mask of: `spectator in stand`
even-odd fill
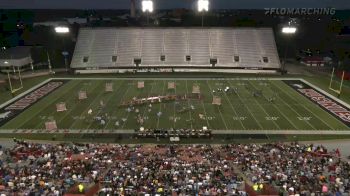
[[[42,144],[30,143],[16,140],[17,144],[12,149],[4,149],[0,159],[0,193],[8,195],[36,195],[62,195],[72,190],[79,191],[79,187],[83,186],[83,192],[96,183],[101,184],[100,195],[133,195],[137,194],[182,195],[244,195],[242,187],[244,177],[253,183],[256,183],[258,191],[263,189],[264,183],[280,187],[280,191],[292,195],[318,195],[323,194],[342,195],[349,193],[350,187],[349,180],[350,170],[349,163],[341,160],[335,151],[331,153],[322,146],[293,144],[238,144],[213,146],[207,145],[163,145],[159,146],[149,145],[135,145],[131,146],[121,145],[93,144]]]

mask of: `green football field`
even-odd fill
[[[204,126],[214,130],[338,130],[350,130],[348,126],[313,102],[300,94],[281,80],[232,80],[224,79],[220,80],[212,79],[162,79],[156,80],[130,79],[126,80],[118,79],[76,79],[69,80],[63,85],[36,103],[2,126],[1,129],[44,129],[47,121],[55,120],[59,129],[91,129],[126,130],[137,129],[141,126],[148,128],[185,128],[200,129]],[[126,107],[119,107],[122,102],[131,100],[135,97],[140,98],[163,95],[191,95],[194,84],[200,86],[201,100],[191,99],[180,101],[157,103],[135,107],[139,112],[132,111],[128,112]],[[61,112],[56,112],[56,104],[61,102],[66,103],[67,111]],[[78,100],[78,91],[86,91],[88,99]],[[221,106],[212,105],[213,96],[221,97]],[[113,92],[105,92],[105,83],[113,83]],[[168,82],[176,82],[176,89],[168,89]],[[137,88],[138,81],[144,81],[145,86],[142,90]],[[142,126],[137,121],[137,114],[145,119]],[[104,125],[93,118],[101,117],[106,121]],[[218,92],[218,89],[224,89],[230,86],[230,92]],[[93,114],[87,114],[91,108]],[[118,120],[119,126],[115,125]]]

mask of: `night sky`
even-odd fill
[[[0,9],[74,9],[129,9],[130,5],[130,0],[0,0]],[[211,8],[216,9],[260,9],[273,7],[274,8],[282,7],[284,8],[293,7],[302,8],[306,7],[307,8],[334,7],[337,9],[350,9],[350,0],[211,0]],[[181,8],[193,8],[196,0],[155,0],[156,9]],[[137,0],[139,5],[141,0]]]

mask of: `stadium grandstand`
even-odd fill
[[[213,196],[350,196],[350,80],[350,43],[347,34],[350,13],[349,6],[329,1],[321,3],[290,0],[237,1],[221,0],[107,0],[61,1],[39,0],[32,1],[10,0],[0,12],[1,29],[0,40],[0,196]],[[130,2],[130,14],[127,6]]]
[[[226,72],[229,70],[262,70],[274,72],[281,67],[277,51],[274,37],[272,29],[268,28],[84,28],[80,30],[72,61],[71,66],[77,73],[92,72],[109,72],[112,70],[116,70],[160,68],[169,68],[180,71],[218,71],[223,70]]]
[[[99,144],[50,144],[32,143],[15,139],[15,144],[9,148],[0,148],[0,161],[7,162],[0,169],[0,195],[38,195],[63,195],[67,196],[90,195],[98,195],[102,196],[113,195],[219,195],[247,196],[268,195],[347,195],[350,189],[349,176],[349,163],[340,158],[340,149],[328,149],[323,146],[297,143],[285,144],[281,143],[269,144],[252,144],[208,145],[139,145]]]

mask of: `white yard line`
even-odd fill
[[[119,103],[120,105],[123,101],[124,96],[125,97],[128,92],[130,88],[130,86],[133,86],[128,84],[130,83],[127,83],[128,88],[127,89],[124,93],[122,97],[121,98],[120,102]],[[106,127],[108,127],[109,123],[113,121],[109,120],[106,124],[105,128]],[[116,110],[110,115],[112,116],[117,112],[120,110]]]
[[[298,129],[298,125],[297,127],[296,124],[292,123],[294,122],[292,121],[279,109],[280,108],[275,105],[277,104],[270,104],[273,105],[278,111],[278,112],[282,114],[284,118],[286,118],[288,121],[289,122],[292,124],[295,129]],[[301,116],[300,114],[291,107],[290,106],[289,104],[282,99],[280,99],[286,105],[295,113],[299,116]],[[314,130],[315,128],[315,127],[311,125],[307,120],[306,123],[308,123]],[[272,88],[267,88],[267,89],[273,93],[274,92],[270,89]],[[269,85],[273,85],[270,81]],[[264,95],[265,99],[267,98]]]
[[[107,104],[112,98],[113,97],[115,96],[112,94],[111,94],[109,98],[106,100],[105,101],[106,106]],[[87,128],[87,129],[91,129],[89,128],[93,125],[94,121],[94,120],[90,123],[89,124]],[[96,116],[100,115],[100,114],[102,111],[102,109],[95,115]],[[123,84],[120,84],[117,89],[119,89],[122,85]],[[107,92],[110,93],[116,93],[114,92]],[[106,127],[107,126],[104,126],[104,130]],[[104,93],[106,93],[105,90]],[[108,120],[111,121],[111,120],[112,119]]]
[[[350,131],[348,130],[340,130],[336,131],[324,130],[283,130],[285,131],[277,130],[213,130],[213,134],[247,134],[245,135],[254,134],[262,134],[262,132],[267,135],[274,134],[299,135],[350,135]]]
[[[0,105],[0,109],[1,108],[17,99],[22,96],[30,92],[41,85],[52,80],[154,80],[154,78],[127,78],[123,77],[119,78],[109,78],[107,77],[103,78],[99,77],[89,78],[83,77],[85,78],[75,77],[58,77],[56,78],[52,78],[48,79],[37,85],[31,88],[12,99]],[[273,78],[267,77],[263,77],[259,79],[250,77],[237,77],[233,78],[227,78],[224,80],[229,80],[233,81],[238,80],[281,80],[279,81],[288,80],[299,80],[321,92],[326,95],[350,109],[350,104],[348,104],[332,95],[316,86],[305,80],[301,78],[296,78],[292,77],[284,78],[275,77]],[[157,78],[157,80],[192,80],[196,81],[201,80],[219,80],[216,78],[210,78],[206,77],[198,78],[183,77],[181,78]]]
[[[68,109],[67,110],[63,116],[62,115],[60,119],[57,123],[58,127],[59,125],[66,116],[70,114],[70,113],[74,111],[74,107],[75,108],[79,105],[77,104],[73,104],[75,105]],[[69,100],[74,99],[76,98],[73,96],[69,97],[71,98],[67,98],[69,99],[65,101],[69,103]],[[58,112],[54,111],[48,116],[51,116],[52,114],[56,112],[56,113]],[[93,88],[94,90],[97,86]],[[34,127],[36,128],[39,126]],[[74,124],[76,121],[73,123]]]
[[[257,81],[264,80],[301,80],[305,81],[301,78],[294,78],[292,77],[286,78],[272,77],[274,78],[268,77],[262,77],[258,78],[254,77],[236,77],[221,79],[223,78],[203,77],[198,78],[194,77],[177,77],[169,78],[165,77],[163,78],[158,78],[155,80],[164,80],[162,81],[171,80],[177,80],[181,81],[185,79],[193,81],[217,80],[230,80],[234,81],[249,80],[253,80]],[[149,78],[151,77],[146,78],[142,77],[123,77],[115,78],[117,77],[112,78],[108,77],[59,77],[55,78],[48,79],[50,80],[146,80],[154,80],[154,78]]]
[[[98,92],[98,95],[94,97],[94,98],[87,108],[82,111],[79,116],[80,117],[85,115],[83,114],[87,114],[87,112],[91,107],[98,99],[98,98],[105,92],[101,90],[99,94]],[[72,125],[69,127],[72,127],[79,121],[77,120],[75,121],[74,121]],[[100,85],[96,85],[98,86],[94,87],[92,91],[90,92],[92,92]],[[91,126],[92,122],[90,123],[89,124],[88,129]],[[77,103],[74,107],[78,106],[78,105]],[[69,114],[68,113],[66,114],[65,115],[65,116]],[[60,119],[62,120],[65,118]],[[71,111],[73,111],[72,109]]]
[[[177,119],[176,118],[178,117],[175,116],[176,112],[176,106],[174,101],[173,114],[173,128],[175,129]],[[175,96],[176,94],[176,88],[174,89],[175,91]]]
[[[164,95],[165,83],[167,82],[163,81],[162,95]],[[160,116],[159,118],[157,114],[157,129],[159,128]],[[163,103],[160,103],[159,112],[161,112],[162,107]]]
[[[302,135],[350,135],[350,131],[348,130],[338,130],[334,131],[326,130],[284,130],[282,133],[281,130],[212,130],[213,134],[244,134],[248,135],[253,134],[262,134],[262,132],[267,135],[272,134]],[[18,131],[15,133],[22,133],[23,130],[34,130],[32,129],[3,129],[2,128],[1,133],[14,133],[14,131]],[[119,133],[122,133],[127,134],[134,133],[134,130],[122,129],[124,130],[118,130],[115,132]],[[31,134],[42,134],[42,133],[47,130],[41,129],[37,129]],[[80,133],[81,129],[69,129],[69,133]],[[91,133],[95,131],[99,133],[103,132],[102,131],[94,129],[90,130],[85,130],[87,133]],[[57,133],[66,133],[64,132],[68,129],[59,129],[58,128]],[[111,133],[112,129],[106,129],[107,133]]]
[[[249,107],[248,107],[244,104],[242,104],[247,110],[252,117],[258,125],[262,131],[263,127],[260,123],[255,117],[251,111],[250,111]],[[239,93],[238,91],[237,95],[241,102],[244,103],[243,99],[240,97]],[[227,80],[227,81],[232,87],[232,83]],[[260,103],[256,104],[259,105],[259,104]]]
[[[229,98],[225,92],[223,92],[223,93],[229,104],[233,112],[235,113],[236,117],[239,117],[238,114],[234,108]],[[239,121],[243,129],[246,129],[242,121],[240,119]]]
[[[191,129],[193,129],[192,116],[191,112],[192,113],[191,109],[190,108],[189,112],[191,127]],[[186,88],[186,94],[188,94],[188,87],[187,80],[185,80],[186,84],[185,82]],[[188,107],[190,107],[190,103],[189,99],[187,99]]]
[[[145,114],[148,109],[148,105],[146,103],[144,110],[142,114],[142,118],[145,118]],[[154,81],[152,81],[151,89],[148,94],[148,97],[151,96],[153,89],[154,83],[157,83]]]
[[[314,116],[320,121],[330,128],[334,130],[335,130],[334,128],[327,123],[322,120],[322,118],[321,118],[307,107],[305,105],[301,104],[302,107],[309,112]],[[315,103],[314,103],[310,100],[307,98],[306,98],[302,95],[300,95],[297,91],[296,93],[304,98],[309,102],[311,102],[315,105],[313,106],[320,107]],[[289,97],[293,98],[293,96],[287,91],[286,93]],[[339,119],[335,118],[333,115],[329,115],[331,116],[335,119],[337,120]],[[322,108],[321,108],[322,110],[324,109]]]
[[[205,116],[208,128],[212,129],[211,128],[213,127],[210,127],[210,123],[209,122],[207,113],[205,107],[203,100],[201,99],[200,101],[202,105],[202,106]],[[195,82],[198,83],[197,79]]]
[[[64,94],[61,94],[63,95],[58,97],[54,99],[52,99],[52,100],[47,103],[49,104],[45,104],[45,108],[50,106],[51,105],[56,101],[60,99],[60,98],[64,96]],[[17,126],[20,127],[26,123],[27,122],[33,119],[31,118],[27,118],[27,119],[21,122],[22,123]],[[67,92],[72,89],[76,87],[78,84],[74,85],[72,85],[72,87],[65,90],[63,91],[66,92]],[[38,110],[31,116],[36,116],[42,112],[42,110]],[[40,121],[37,126],[41,125],[42,122],[44,122],[44,121]],[[23,113],[25,111],[24,109]]]
[[[110,122],[112,122],[114,116],[112,115],[115,114],[116,111],[119,111],[116,109],[112,111],[110,115],[111,118],[113,118],[108,120],[108,121],[103,128],[104,129],[106,130],[107,126]],[[115,93],[113,89],[113,92],[112,93],[118,94],[117,92],[123,85],[123,83],[120,83],[120,84],[116,90]],[[110,99],[113,99],[111,98],[116,96],[114,95],[112,95]],[[130,87],[130,84],[129,86],[127,82],[128,88]],[[128,90],[127,88],[127,90],[124,95],[125,95]],[[120,104],[122,102],[122,98],[121,100]],[[113,132],[115,129],[112,129]],[[107,101],[106,104],[108,103]]]
[[[291,110],[299,116],[301,117],[304,115],[300,115],[300,113],[294,109],[294,108],[290,106],[292,104],[288,104],[284,99],[279,99],[282,100],[283,103],[285,103],[284,105],[288,106]],[[289,98],[293,99],[293,97],[290,97],[289,94],[279,87],[279,86],[272,83],[269,83],[272,85],[281,90],[281,92],[284,92]],[[306,123],[314,129],[317,130],[309,121],[306,121]],[[301,105],[303,104],[299,104],[297,105]],[[272,91],[271,88],[270,90]]]
[[[323,121],[321,117],[318,116],[320,115],[315,114],[312,110],[308,109],[308,107],[303,106],[303,107],[315,116],[322,122],[328,126],[330,128],[334,130],[337,130],[332,126],[327,123],[328,122]],[[339,121],[338,119],[334,117],[334,116],[330,114],[330,116],[332,116],[335,120]],[[318,107],[320,106],[316,105],[314,105]],[[344,123],[340,121],[341,122],[342,124]],[[322,107],[321,109],[323,110]]]
[[[129,119],[130,113],[133,112],[133,111],[129,112],[128,112],[126,117],[126,121],[122,124],[121,129],[123,129]],[[140,94],[139,92],[138,95]],[[143,88],[142,90],[144,90]],[[129,88],[128,87],[128,89],[129,89]]]
[[[312,104],[307,104],[309,103],[303,104],[296,103],[294,104],[288,104],[291,106],[303,106],[301,105],[310,106],[314,106],[313,102]],[[262,103],[258,104],[254,103],[250,103],[249,105],[254,106],[260,105],[264,106],[268,106],[272,104],[266,103]],[[285,104],[280,103],[276,103],[273,105],[280,106],[285,106]],[[237,103],[232,103],[233,106],[241,106],[241,104]]]
[[[265,107],[262,107],[256,99],[257,98],[253,98],[254,100],[264,112],[267,116],[267,117],[271,117],[270,116],[264,108]],[[271,121],[276,125],[278,129],[281,129],[279,125],[273,120]],[[249,81],[248,81],[251,86],[255,89],[254,85]]]
[[[75,77],[73,78],[53,78],[47,79],[44,81],[36,85],[15,97],[11,99],[0,105],[0,109],[14,102],[20,98],[21,97],[26,95],[42,85],[53,80],[129,80],[131,81],[143,79],[141,80],[154,80],[154,78],[98,78],[100,77],[92,78],[83,78]],[[228,78],[225,80],[232,80],[230,81],[239,80],[259,80],[263,79],[270,80],[281,80],[279,81],[288,80],[299,80],[303,82],[313,88],[325,95],[331,98],[335,101],[343,105],[345,108],[350,109],[350,105],[347,103],[339,99],[325,91],[307,81],[301,78],[267,78],[269,77],[259,79],[255,78],[246,78],[239,77],[235,78]],[[183,80],[186,78],[186,82],[188,80],[198,81],[199,80],[219,80],[216,78],[188,78],[184,77],[185,78],[170,78],[173,80]],[[247,108],[252,117],[256,120],[254,116],[249,109],[250,108]],[[169,80],[169,78],[160,78],[156,80]],[[206,115],[207,115],[205,109],[203,101],[202,100],[202,104],[205,114]],[[255,121],[260,125],[258,126],[262,127],[259,121]],[[333,118],[338,120],[335,116],[331,115]],[[207,118],[207,123],[209,127],[209,122]],[[157,125],[158,127],[159,123],[159,118],[158,120]],[[261,108],[261,104],[258,103],[257,106],[258,104]],[[316,114],[315,117],[319,118]],[[327,125],[330,127],[332,126]]]
[[[282,113],[282,115],[286,120],[287,118],[287,121],[295,128],[292,130],[298,129],[296,125],[281,111],[275,104],[270,104],[270,107],[272,105],[281,115]],[[264,95],[263,93],[263,97],[267,100],[267,99]],[[271,91],[271,89],[267,88],[268,89]]]
[[[228,130],[228,127],[222,113],[220,109],[220,106],[216,107],[218,108],[221,118],[225,126],[226,130]],[[212,92],[212,90],[209,84],[208,79],[206,82],[209,88],[210,92],[210,93],[212,96],[213,98],[214,94]]]

